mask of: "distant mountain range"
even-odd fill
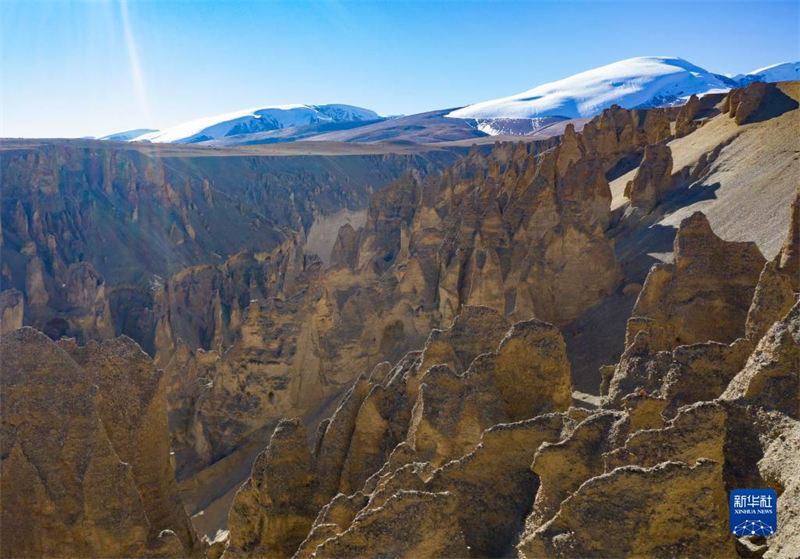
[[[727,76],[710,72],[683,59],[672,57],[635,57],[593,69],[507,97],[481,102],[463,107],[399,117],[384,117],[369,109],[344,104],[269,106],[195,120],[162,130],[140,129],[117,133],[101,138],[107,140],[164,143],[199,143],[213,145],[240,145],[308,140],[349,142],[402,141],[425,143],[462,140],[487,135],[526,135],[536,133],[570,119],[591,117],[614,104],[627,108],[639,108],[682,104],[691,96],[722,92],[757,81],[774,82],[800,79],[800,62],[778,64],[735,76]]]
[[[372,122],[383,119],[376,113],[368,109],[342,104],[314,105],[298,105],[269,106],[240,111],[194,120],[163,130],[152,130],[126,139],[133,141],[142,141],[158,143],[194,143],[210,141],[232,136],[244,136],[266,132],[308,126],[355,122],[359,123]],[[117,137],[131,132],[112,135]]]

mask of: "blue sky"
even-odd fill
[[[357,2],[353,1],[133,0],[0,0],[0,102],[2,110],[1,136],[39,137],[96,135],[138,127],[163,128],[189,119],[263,105],[289,103],[351,103],[391,115],[457,106],[520,92],[545,82],[628,57],[646,55],[677,55],[715,72],[736,74],[774,63],[800,59],[800,1],[625,1],[621,2],[539,1],[395,1]]]

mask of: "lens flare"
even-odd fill
[[[127,49],[131,74],[135,89],[140,111],[144,115],[146,122],[152,122],[147,95],[146,86],[140,63],[136,42],[131,25],[127,0],[120,0],[120,7],[121,21]]]

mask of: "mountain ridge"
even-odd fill
[[[773,82],[794,80],[800,78],[800,62],[779,63],[734,76],[713,73],[682,58],[650,56],[630,58],[581,72],[559,80],[538,85],[521,93],[450,109],[443,109],[410,115],[382,116],[369,109],[343,104],[315,105],[271,105],[196,119],[162,130],[119,132],[99,139],[159,143],[194,143],[225,146],[315,140],[331,140],[358,143],[393,140],[406,140],[418,143],[465,140],[481,136],[514,135],[529,135],[554,124],[571,119],[592,117],[615,104],[627,109],[672,106],[684,103],[690,96],[724,92],[757,81]]]
[[[322,123],[382,120],[381,116],[371,110],[351,105],[341,104],[309,105],[305,104],[290,104],[286,105],[271,105],[227,113],[217,116],[205,117],[190,121],[162,130],[136,136],[130,141],[144,141],[158,143],[193,143],[218,139],[234,135],[254,133],[313,124]]]

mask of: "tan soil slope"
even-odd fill
[[[720,145],[724,145],[709,172],[698,184],[713,189],[713,196],[682,207],[665,215],[657,224],[677,228],[679,222],[696,211],[702,211],[707,217],[713,229],[721,238],[731,241],[755,241],[766,258],[772,258],[779,250],[789,223],[789,207],[800,182],[800,110],[796,108],[778,116],[738,126],[728,114],[717,114],[693,133],[669,142],[673,158],[673,176],[678,174],[684,167],[696,164],[702,155],[710,152]],[[634,177],[635,169],[610,183],[613,197],[612,208],[620,207],[626,200],[623,194],[626,182]],[[778,83],[778,89],[791,99],[800,100],[800,82]]]
[[[576,389],[595,395],[598,388],[598,367],[619,360],[623,347],[625,325],[637,298],[639,288],[651,265],[659,261],[671,261],[673,239],[681,220],[700,210],[705,214],[715,234],[727,241],[754,241],[767,260],[774,257],[786,236],[790,220],[790,206],[800,184],[800,109],[784,110],[800,98],[800,82],[777,83],[778,92],[750,123],[739,124],[725,111],[712,116],[693,132],[669,142],[673,163],[674,193],[633,229],[622,226],[615,234],[617,257],[624,266],[626,288],[593,307],[562,330],[568,349]],[[626,185],[637,174],[637,167],[610,182],[613,210],[620,213],[629,210],[624,192]],[[719,148],[719,152],[702,177],[691,186],[678,180],[685,167],[696,168],[701,159]],[[786,111],[770,118],[769,112],[776,113]]]

